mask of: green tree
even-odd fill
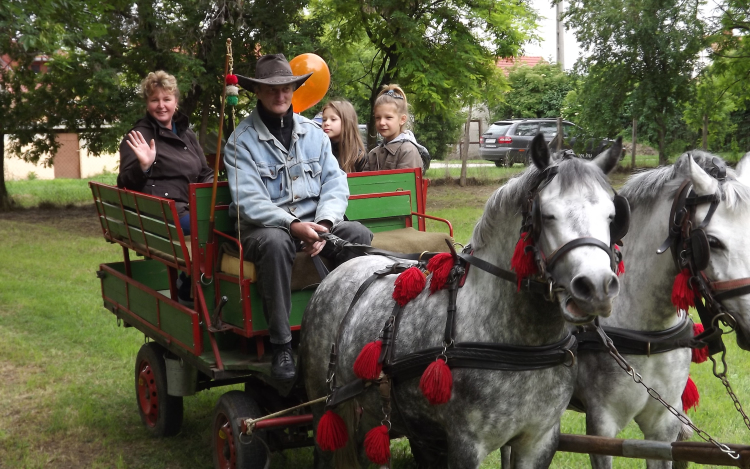
[[[496,119],[505,118],[549,118],[561,116],[564,100],[574,84],[574,80],[556,64],[540,63],[532,67],[518,64],[509,70],[508,79],[510,89],[503,94],[503,102],[489,110]]]
[[[176,75],[181,91],[180,109],[191,117],[202,143],[208,130],[217,127],[226,51],[226,38],[232,38],[236,73],[252,74],[258,50],[267,53],[284,52],[289,55],[312,49],[317,30],[316,24],[304,16],[305,1],[281,0],[228,1],[224,0],[167,0],[157,3],[141,0],[115,0],[104,2],[93,0],[11,0],[0,3],[0,55],[8,54],[18,65],[0,70],[3,93],[0,102],[0,133],[10,135],[10,153],[33,163],[54,153],[56,132],[79,132],[91,154],[114,151],[127,130],[144,111],[143,101],[138,95],[138,83],[148,72],[161,69]],[[49,56],[47,73],[35,73],[31,67],[34,57]],[[4,182],[0,179],[0,207],[9,206]]]
[[[567,25],[576,29],[577,39],[588,53],[578,64],[583,76],[583,85],[578,93],[583,111],[581,117],[592,131],[611,133],[611,128],[602,128],[602,122],[609,126],[618,121],[630,100],[633,115],[654,123],[658,132],[659,162],[664,165],[667,161],[668,130],[671,118],[678,113],[680,104],[690,98],[690,84],[700,50],[705,47],[705,25],[698,17],[699,0],[612,0],[605,2],[592,2],[581,0],[572,0],[565,15]]]
[[[495,61],[498,56],[513,56],[530,36],[537,17],[525,3],[508,0],[417,0],[406,2],[399,0],[318,0],[311,3],[311,10],[327,27],[324,44],[331,51],[349,50],[347,54],[332,54],[337,79],[348,84],[352,96],[367,97],[369,119],[374,101],[382,85],[397,82],[408,93],[415,122],[415,131],[433,155],[439,158],[447,152],[447,145],[457,140],[461,120],[456,117],[465,104],[484,102],[487,91],[497,82]],[[349,57],[354,50],[364,54],[346,65],[338,64],[340,58]],[[371,122],[368,134],[374,139],[374,129]]]
[[[701,134],[701,147],[705,150],[710,148],[716,150],[722,146],[727,135],[734,132],[737,126],[731,122],[731,113],[737,109],[739,100],[731,91],[732,83],[726,83],[726,79],[722,76],[717,76],[711,73],[711,69],[707,69],[698,79],[695,85],[695,95],[693,99],[686,103],[683,119],[691,128]]]

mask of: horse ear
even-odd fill
[[[622,151],[622,138],[620,135],[610,148],[596,156],[592,163],[598,165],[605,174],[609,174],[618,164]]]
[[[699,196],[704,195],[710,195],[715,193],[718,188],[718,181],[707,173],[693,159],[692,155],[688,155],[690,173],[690,177],[693,183],[694,189]]]
[[[531,159],[536,167],[541,171],[545,170],[550,165],[550,155],[549,148],[544,139],[544,135],[542,133],[538,133],[533,139],[530,145],[530,153]]]
[[[737,165],[736,170],[737,179],[745,185],[750,186],[750,152],[747,152]]]

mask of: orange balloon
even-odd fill
[[[330,84],[330,72],[326,62],[316,54],[306,53],[296,57],[289,62],[292,71],[294,75],[303,75],[309,73],[314,73],[293,93],[292,103],[294,112],[300,113],[308,109],[318,103],[326,94]]]

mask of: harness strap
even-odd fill
[[[597,247],[607,252],[612,263],[614,258],[612,253],[613,249],[608,245],[597,238],[589,237],[581,237],[573,240],[565,244],[555,251],[551,256],[547,258],[547,269],[551,269],[554,264],[566,253],[575,248],[588,245]]]
[[[693,336],[693,322],[685,315],[680,323],[670,328],[659,331],[638,331],[606,326],[600,326],[620,352],[633,355],[648,355],[662,353],[683,348],[702,348],[707,344]],[[590,327],[585,326],[573,332],[579,343],[579,351],[608,351],[607,347],[603,344],[597,331]]]
[[[547,368],[564,364],[571,367],[574,362],[577,349],[577,340],[572,334],[568,334],[564,339],[553,344],[542,346],[516,346],[500,344],[477,342],[456,343],[453,347],[447,349],[444,353],[451,368],[462,368],[513,371],[526,371]],[[390,364],[384,365],[383,371],[395,380],[405,380],[421,376],[425,368],[434,361],[437,355],[443,354],[443,347],[436,347],[412,353],[396,359]]]
[[[713,295],[714,299],[718,301],[744,295],[750,293],[750,277],[745,278],[729,280],[728,281],[710,282],[710,288],[717,293]]]
[[[502,279],[513,283],[517,283],[517,277],[515,273],[497,266],[467,253],[462,252],[457,255],[470,264],[482,270]],[[525,278],[522,283],[522,289],[529,292],[540,294],[545,296],[549,294],[550,287],[548,283],[538,281],[530,278]]]

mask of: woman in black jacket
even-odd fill
[[[120,169],[117,181],[119,187],[175,200],[178,214],[184,233],[190,234],[188,198],[188,184],[196,182],[213,182],[213,172],[207,165],[203,152],[193,131],[189,129],[187,116],[177,111],[179,92],[175,77],[163,71],[151,72],[141,83],[141,90],[146,102],[147,114],[137,122],[120,145]]]
[[[198,182],[213,182],[213,172],[207,165],[203,152],[193,131],[189,129],[187,115],[176,112],[179,94],[175,77],[163,71],[151,72],[141,83],[141,90],[146,102],[147,114],[134,125],[120,146],[120,169],[117,180],[118,187],[124,188],[174,200],[180,224],[185,235],[190,235],[189,198],[188,184]],[[191,290],[191,281],[182,271],[178,283],[180,301],[187,305],[192,305]]]

